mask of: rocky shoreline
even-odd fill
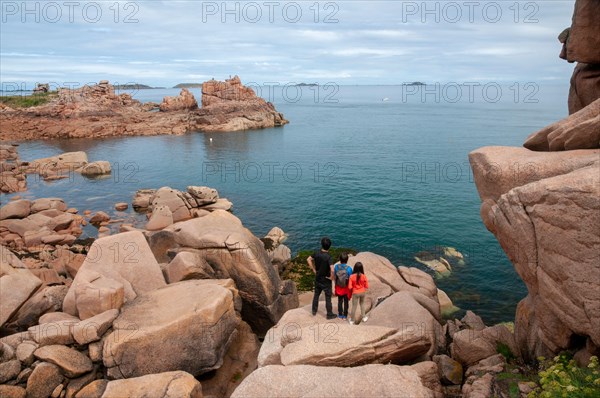
[[[413,396],[430,397],[491,388],[491,380],[484,379],[489,361],[498,370],[505,361],[496,351],[496,343],[506,344],[518,356],[518,349],[511,331],[504,326],[485,327],[480,318],[470,312],[461,320],[443,321],[439,292],[431,276],[415,268],[396,267],[385,258],[366,251],[351,257],[350,263],[362,262],[372,283],[366,300],[370,322],[354,327],[340,320],[327,321],[322,313],[313,318],[308,307],[300,307],[294,283],[279,276],[292,256],[285,244],[285,232],[275,227],[262,239],[256,238],[224,205],[216,190],[206,187],[190,187],[184,192],[165,187],[155,190],[140,190],[132,199],[131,207],[148,212],[147,228],[121,224],[119,233],[84,242],[77,239],[83,224],[92,223],[101,229],[111,221],[105,212],[80,214],[59,199],[13,200],[1,207],[0,236],[2,245],[1,334],[2,353],[0,391],[5,396],[109,397],[118,396],[260,397],[278,392],[300,396],[307,387],[297,376],[302,373],[319,380],[324,376],[321,366],[335,378],[356,372],[396,375],[387,382],[367,383],[365,388],[393,397],[399,385]],[[156,214],[171,214],[164,226],[153,222]],[[336,393],[323,378],[323,397]],[[278,380],[264,390],[263,379]],[[157,393],[174,388],[177,394]],[[32,229],[16,228],[22,224],[31,224]],[[66,240],[52,239],[56,236],[73,238]],[[464,380],[462,367],[469,369]]]
[[[77,89],[60,89],[57,97],[46,104],[34,107],[19,109],[0,105],[0,140],[10,140],[14,141],[46,139],[75,138],[93,138],[123,136],[166,135],[179,135],[191,132],[222,132],[283,126],[289,122],[276,110],[272,103],[268,102],[257,96],[251,88],[243,86],[239,78],[236,76],[223,82],[212,80],[202,84],[202,105],[200,109],[192,93],[186,89],[182,89],[178,97],[165,97],[161,104],[149,103],[143,104],[125,93],[116,96],[113,86],[107,81],[102,81],[98,84]]]

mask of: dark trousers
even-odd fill
[[[319,299],[321,292],[325,293],[327,316],[335,316],[332,311],[332,285],[331,280],[327,279],[324,281],[315,280],[315,289],[312,306],[312,311],[314,315],[318,312]]]
[[[348,295],[341,295],[343,296],[338,296],[338,315],[348,316],[348,308],[349,304]]]

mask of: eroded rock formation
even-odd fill
[[[515,333],[522,353],[530,358],[556,353],[565,349],[585,348],[586,340],[594,353],[600,345],[600,288],[600,153],[599,149],[558,152],[533,152],[523,148],[499,147],[485,147],[472,152],[470,158],[476,184],[482,200],[481,216],[487,228],[495,235],[528,288],[529,296],[518,304]]]
[[[112,85],[105,81],[93,86],[87,86],[77,89],[61,89],[57,97],[46,104],[32,108],[14,109],[5,106],[0,109],[0,122],[3,128],[0,132],[0,140],[22,140],[64,138],[176,134],[182,134],[194,131],[231,131],[275,127],[288,123],[272,104],[256,96],[253,90],[242,85],[240,80],[237,76],[224,82],[212,81],[206,82],[203,86],[202,108],[198,108],[196,99],[187,89],[183,89],[178,97],[166,97],[160,105],[158,113],[154,111],[154,106],[149,107],[134,99],[128,93],[116,94]]]
[[[570,114],[576,113],[590,104],[600,97],[600,25],[597,20],[600,13],[600,3],[596,0],[576,0],[571,27],[567,29],[559,36],[559,40],[564,44],[560,57],[570,62],[579,62],[576,66],[572,77],[568,103]]]

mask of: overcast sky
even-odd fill
[[[366,1],[229,2],[225,11],[223,2],[184,1],[88,2],[26,2],[1,0],[2,19],[0,35],[0,72],[3,85],[11,82],[26,83],[29,87],[35,82],[90,82],[105,79],[120,83],[134,82],[156,86],[172,86],[180,82],[201,82],[211,78],[222,79],[237,73],[245,82],[334,82],[338,84],[398,84],[411,81],[438,82],[488,82],[543,81],[567,83],[574,66],[558,58],[560,46],[556,38],[562,30],[570,25],[574,1],[471,1],[448,2]]]

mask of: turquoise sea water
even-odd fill
[[[109,160],[113,165],[113,175],[107,179],[87,180],[77,175],[71,179],[47,183],[30,175],[28,197],[60,196],[77,209],[106,210],[121,201],[129,202],[136,189],[169,186],[183,190],[188,185],[209,185],[234,202],[234,213],[259,237],[278,225],[289,234],[288,244],[294,251],[316,247],[321,235],[329,235],[337,246],[345,246],[384,255],[397,265],[420,266],[413,258],[415,253],[439,245],[455,247],[466,256],[466,264],[457,267],[450,277],[438,280],[438,286],[446,291],[459,307],[474,310],[488,322],[513,320],[516,303],[526,295],[526,290],[493,236],[484,228],[479,215],[480,201],[470,173],[467,156],[470,151],[485,145],[521,145],[528,134],[566,115],[567,86],[540,86],[538,92],[522,86],[504,87],[497,103],[494,88],[490,88],[486,98],[481,88],[474,90],[471,103],[467,90],[457,102],[454,87],[428,88],[430,94],[422,98],[423,87],[383,86],[344,86],[338,90],[303,87],[300,95],[291,88],[284,99],[280,89],[269,98],[291,123],[282,128],[217,134],[194,133],[183,136],[167,136],[23,142],[20,147],[21,159],[30,160],[67,151],[85,150],[91,160]],[[165,95],[176,95],[179,90],[144,90],[134,94],[142,101],[159,101]],[[199,99],[199,90],[192,90]]]

